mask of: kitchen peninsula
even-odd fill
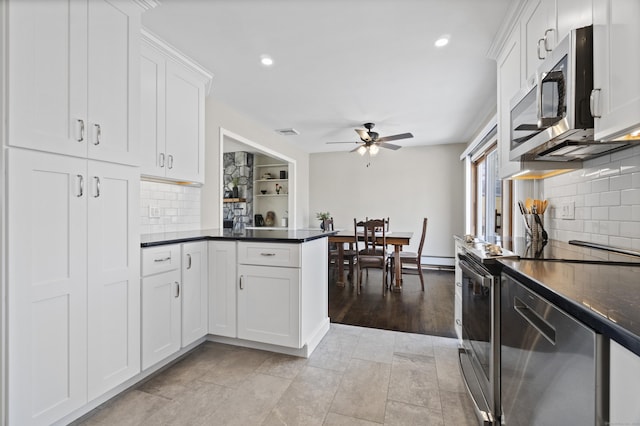
[[[261,349],[304,357],[308,357],[329,329],[327,269],[327,236],[332,233],[318,230],[283,229],[279,230],[246,229],[239,233],[229,229],[210,229],[192,231],[141,235],[142,319],[142,350],[143,370],[163,362],[205,340]],[[166,317],[174,319],[172,323],[167,323]]]

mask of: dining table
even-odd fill
[[[395,292],[400,292],[402,288],[402,279],[400,255],[403,246],[409,245],[414,232],[394,231],[390,231],[385,233],[386,244],[394,246],[395,283],[389,288]],[[344,268],[339,266],[344,265],[344,244],[349,243],[349,250],[353,250],[353,245],[355,242],[354,231],[339,231],[327,237],[329,244],[336,243],[338,250],[338,256],[337,260],[338,270],[338,277],[335,285],[342,287],[345,285],[344,274]],[[361,240],[365,237],[358,235],[358,239]],[[350,275],[353,276],[353,272],[350,268]]]

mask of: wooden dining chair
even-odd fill
[[[425,239],[428,221],[428,218],[423,218],[423,224],[421,237],[419,245],[417,252],[400,251],[400,264],[402,273],[404,274],[404,265],[408,264],[412,264],[416,265],[417,269],[420,279],[422,291],[424,291],[424,280],[423,273],[421,265],[421,257]],[[391,275],[393,281],[393,272],[394,270],[393,263],[392,261]]]
[[[385,224],[383,219],[370,219],[365,222],[362,227],[363,234],[359,234],[358,220],[354,218],[354,243],[357,244],[359,239],[362,238],[363,248],[356,251],[356,263],[358,272],[357,289],[358,295],[361,291],[363,270],[367,270],[371,268],[382,269],[383,296],[387,288],[387,276],[389,264],[387,250],[383,247],[386,247],[386,233]],[[376,230],[381,228],[381,232]]]

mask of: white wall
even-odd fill
[[[573,239],[583,240],[630,249],[640,250],[640,145],[619,152],[604,156],[585,162],[582,169],[544,180],[543,196],[549,200],[551,210],[545,213],[545,224],[550,238],[565,241]],[[560,205],[567,202],[575,202],[575,220],[560,219]]]
[[[297,228],[308,227],[309,180],[308,176],[309,164],[309,154],[295,147],[295,136],[284,137],[274,131],[244,116],[230,107],[215,100],[212,95],[207,98],[205,109],[206,109],[205,137],[206,141],[205,156],[205,184],[202,188],[201,197],[201,220],[203,229],[220,227],[220,218],[222,198],[222,185],[220,181],[220,144],[219,129],[223,128],[256,143],[269,148],[285,156],[296,160],[296,185],[297,191],[295,196]],[[282,127],[287,127],[285,122]]]
[[[367,160],[356,153],[340,152],[310,154],[309,214],[307,218],[313,227],[319,227],[319,222],[315,217],[316,212],[328,211],[333,215],[335,228],[353,229],[353,218],[390,217],[391,230],[415,232],[411,244],[411,250],[417,250],[423,217],[429,217],[429,222],[423,256],[454,256],[453,234],[464,234],[464,166],[459,157],[465,148],[465,144],[415,147],[405,147],[397,151],[382,150],[373,160],[370,167],[366,167]]]

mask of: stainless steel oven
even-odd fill
[[[458,261],[462,274],[462,331],[463,343],[459,351],[459,360],[463,378],[468,391],[474,402],[476,414],[481,424],[494,424],[499,421],[500,413],[500,345],[499,339],[500,323],[499,319],[500,285],[499,271],[486,265],[479,259],[468,252],[458,253]]]

